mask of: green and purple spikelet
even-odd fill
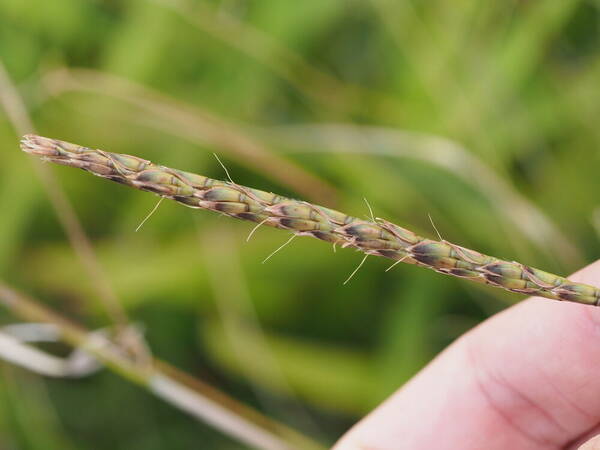
[[[138,157],[92,149],[53,139],[27,134],[21,141],[22,150],[54,163],[80,168],[99,176],[179,202],[189,207],[216,211],[232,217],[290,231],[298,235],[311,236],[338,245],[357,249],[368,255],[375,255],[430,268],[438,272],[487,284],[520,293],[592,305],[600,305],[600,289],[586,284],[572,282],[562,277],[515,262],[508,262],[470,250],[444,240],[438,241],[424,238],[408,230],[382,219],[362,220],[337,211],[303,201],[286,198],[275,194],[158,165]]]

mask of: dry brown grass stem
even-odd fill
[[[439,136],[383,127],[348,124],[306,124],[267,128],[253,128],[254,133],[266,142],[284,152],[305,153],[321,152],[326,153],[377,155],[396,158],[417,160],[442,169],[452,174],[484,195],[500,220],[504,221],[509,234],[518,229],[529,241],[534,243],[539,251],[550,255],[561,255],[561,262],[570,266],[579,266],[584,263],[581,253],[572,242],[543,211],[518,191],[491,167],[457,142]]]
[[[320,445],[286,426],[266,417],[257,411],[242,404],[220,391],[188,375],[158,359],[151,359],[149,364],[142,366],[129,356],[115,341],[101,335],[93,335],[86,329],[74,323],[9,286],[0,280],[0,303],[16,316],[29,322],[53,324],[59,330],[61,339],[75,348],[85,350],[108,368],[132,382],[144,388],[157,397],[197,419],[207,423],[251,447],[269,450],[323,450]]]
[[[100,264],[92,246],[70,202],[49,168],[36,161],[32,161],[34,169],[41,181],[55,211],[58,219],[78,257],[85,269],[103,307],[112,321],[122,327],[126,326],[128,322],[127,314],[111,285]],[[0,60],[0,103],[6,112],[17,133],[22,134],[36,131],[33,122],[21,97],[6,70],[4,64]]]
[[[329,184],[292,162],[272,152],[238,127],[215,114],[183,102],[129,80],[89,69],[61,69],[47,73],[42,79],[42,83],[47,92],[55,96],[74,91],[94,93],[118,99],[150,113],[154,115],[162,121],[162,126],[175,130],[174,134],[187,137],[219,149],[242,165],[265,174],[283,186],[287,186],[307,197],[317,201],[335,202],[337,192]]]

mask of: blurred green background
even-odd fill
[[[238,183],[312,201],[361,217],[368,215],[365,197],[377,215],[428,236],[435,236],[428,214],[445,239],[484,252],[566,275],[600,255],[600,2],[596,0],[477,1],[219,0],[0,0],[0,57],[40,134],[139,157],[217,178],[226,177],[212,154],[217,153]],[[156,202],[156,198],[69,168],[52,168],[93,244],[109,285],[134,321],[141,324],[153,354],[328,445],[423,366],[457,336],[521,297],[401,264],[385,274],[390,262],[372,257],[347,285],[342,285],[362,256],[312,239],[297,239],[263,265],[261,261],[289,237],[284,231],[261,228],[246,242],[251,225],[165,202],[137,234],[135,228]],[[107,370],[80,380],[49,380],[0,362],[0,449],[239,449],[245,446],[163,403]],[[0,111],[0,271],[2,279],[46,302],[55,310],[94,329],[110,325],[95,284],[70,243],[28,157],[18,150],[19,134],[8,119],[16,107]],[[2,310],[2,325],[19,320]]]

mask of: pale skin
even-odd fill
[[[600,450],[600,379],[600,308],[538,298],[530,298],[492,317],[457,340],[397,392],[352,428],[335,446],[333,450],[459,449],[463,450],[494,449],[534,450],[563,449]],[[600,285],[600,260],[573,275],[570,280]]]

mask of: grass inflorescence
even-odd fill
[[[513,292],[592,305],[600,305],[600,289],[515,262],[509,262],[468,249],[441,239],[435,240],[422,237],[411,231],[380,218],[364,220],[318,205],[239,185],[232,181],[221,181],[196,174],[162,166],[135,156],[108,152],[35,135],[25,135],[21,144],[22,150],[46,161],[83,169],[96,175],[179,202],[189,207],[216,211],[228,216],[290,231],[297,235],[314,237],[342,247],[354,248],[368,255],[382,256],[397,261],[427,267],[438,272],[506,289]]]

